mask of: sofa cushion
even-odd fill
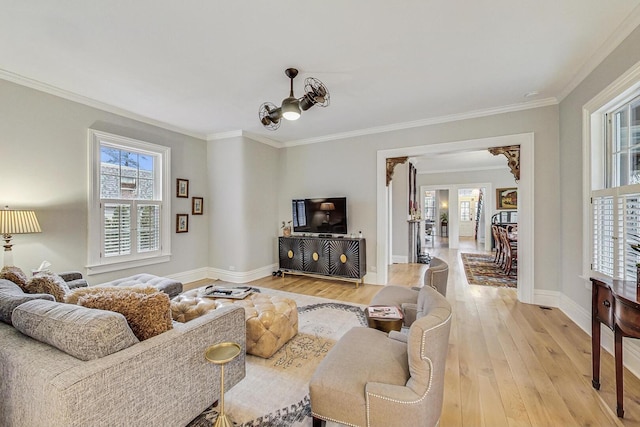
[[[139,342],[129,327],[125,318],[120,314],[108,311],[96,310],[74,305],[38,299],[26,302],[15,308],[12,315],[12,322],[15,328],[24,334],[55,347],[68,354],[84,361],[97,359],[119,351]]]
[[[139,293],[151,294],[159,291],[153,287],[142,284],[126,287],[90,287],[74,289],[65,295],[65,302],[71,304],[78,304],[78,300],[83,296],[107,292],[132,291]]]
[[[45,293],[53,295],[57,302],[64,302],[64,297],[70,290],[65,281],[59,275],[48,273],[40,273],[28,280],[24,288],[25,291],[32,294],[39,293]]]
[[[5,323],[11,324],[11,316],[14,309],[19,305],[25,302],[36,299],[43,299],[53,301],[54,297],[49,294],[26,294],[15,282],[4,279],[0,279],[0,320]]]
[[[14,266],[4,266],[0,272],[0,279],[5,279],[10,281],[20,286],[21,288],[25,286],[28,280],[26,276],[23,271],[19,268]]]
[[[169,330],[173,327],[172,322],[169,296],[162,292],[156,292],[149,294],[132,290],[108,290],[106,291],[84,295],[78,299],[78,304],[85,307],[114,311],[124,315],[136,337],[142,341]]]

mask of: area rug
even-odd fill
[[[492,254],[466,253],[461,253],[465,273],[469,284],[499,287],[506,287],[517,288],[517,279],[516,275],[505,275],[497,264],[493,261],[495,256]]]
[[[237,426],[252,427],[262,426],[266,427],[289,426],[307,427],[312,425],[308,387],[309,381],[317,366],[339,338],[351,328],[357,326],[366,326],[366,321],[363,311],[364,306],[297,294],[261,288],[261,293],[283,295],[296,301],[299,315],[299,333],[269,359],[246,355],[246,377],[225,394],[225,411]],[[217,416],[217,407],[211,407],[190,423],[188,427],[208,427],[213,425]]]

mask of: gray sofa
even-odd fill
[[[60,349],[65,347],[65,336],[70,341],[95,333],[95,324],[106,318],[116,326],[122,323],[117,313],[50,301],[45,294],[43,300],[34,295],[24,294],[12,281],[0,280],[0,384],[0,426],[140,426],[153,425],[184,426],[219,398],[220,367],[207,362],[204,357],[205,348],[215,343],[233,341],[245,346],[245,316],[242,307],[221,308],[185,324],[174,323],[173,329],[141,342],[133,336],[134,344],[104,356],[99,356],[103,348],[90,340],[75,349],[91,360],[81,360]],[[225,388],[229,389],[245,376],[245,351],[240,356],[225,367]],[[39,319],[57,311],[62,312],[53,325]],[[108,342],[114,334],[110,326],[101,332]],[[23,334],[16,326],[35,336],[42,333],[43,339],[39,340]],[[118,326],[130,340],[126,325]]]

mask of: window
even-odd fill
[[[96,273],[166,261],[170,252],[170,223],[169,164],[170,148],[92,130],[89,130],[90,166],[91,173],[89,219],[90,224],[89,265],[89,273]]]
[[[435,221],[435,214],[436,196],[435,191],[425,191],[424,219],[430,221]]]
[[[640,96],[636,97],[610,108],[601,115],[604,147],[599,151],[601,155],[596,157],[604,164],[593,169],[602,171],[603,176],[592,182],[591,202],[592,208],[592,255],[591,266],[592,270],[614,278],[636,280],[636,264],[640,262],[638,255],[631,249],[631,245],[640,243]]]
[[[469,221],[471,220],[470,209],[470,201],[461,201],[460,204],[460,220],[463,221]]]

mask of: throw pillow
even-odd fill
[[[5,323],[12,324],[11,317],[14,309],[21,304],[28,301],[36,299],[43,299],[53,301],[54,299],[52,295],[46,294],[27,294],[14,282],[4,279],[0,279],[0,320]]]
[[[124,287],[118,287],[114,286],[110,287],[106,287],[96,286],[74,289],[65,295],[65,302],[69,304],[78,304],[78,299],[86,295],[90,295],[98,293],[124,291],[122,290],[130,291],[134,291],[138,293],[151,294],[159,291],[156,288],[142,284]]]
[[[131,346],[139,342],[127,324],[126,319],[120,314],[107,311],[89,309],[84,307],[44,300],[34,300],[21,304],[13,310],[12,321],[15,328],[24,334],[42,342],[49,344],[70,355],[84,361],[96,359],[106,356]]]
[[[65,295],[70,292],[70,290],[66,282],[59,276],[55,274],[45,273],[41,273],[29,279],[24,288],[25,292],[33,294],[40,293],[52,294],[57,302],[64,302]]]
[[[28,280],[26,276],[23,271],[19,268],[14,266],[4,266],[0,272],[0,279],[5,279],[17,284],[23,289]]]
[[[140,293],[132,290],[121,290],[117,291],[107,291],[84,295],[78,299],[78,304],[85,307],[118,312],[125,316],[130,327],[137,338],[142,341],[169,330],[173,328],[171,316],[169,296],[162,292],[155,292],[151,294]]]

